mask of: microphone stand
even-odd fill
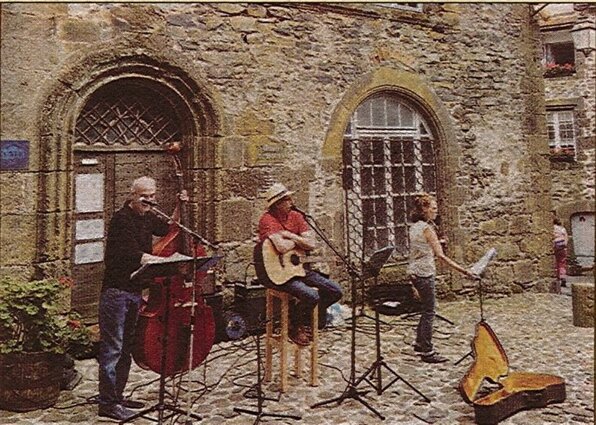
[[[171,223],[175,223],[178,227],[191,236],[197,240],[202,244],[205,245],[214,250],[218,249],[217,245],[213,244],[204,238],[204,237],[190,229],[177,220],[160,210],[155,203],[151,203],[143,199],[141,202],[151,207],[151,209],[155,214]]]
[[[156,205],[145,200],[141,201],[150,206],[152,211],[159,216],[171,223],[175,223],[182,230],[193,238],[192,249],[193,264],[192,271],[192,281],[191,304],[189,338],[188,385],[189,390],[187,399],[188,407],[185,417],[185,425],[190,425],[193,423],[190,417],[200,421],[202,418],[191,411],[191,375],[193,362],[194,346],[194,332],[196,297],[197,291],[197,281],[196,277],[197,269],[196,265],[197,255],[197,248],[199,244],[205,245],[214,250],[217,250],[217,246],[208,241],[203,237],[190,229],[177,220],[160,210]]]
[[[352,399],[358,401],[381,419],[386,419],[366,401],[361,397],[367,394],[370,390],[362,391],[357,389],[356,373],[355,366],[356,360],[355,356],[356,346],[356,328],[355,324],[356,312],[356,279],[360,277],[353,264],[341,255],[317,224],[313,217],[293,206],[294,210],[302,214],[309,225],[315,232],[345,265],[350,276],[352,306],[351,319],[352,317],[351,334],[350,359],[350,377],[347,385],[343,392],[340,396],[314,404],[310,408],[314,408],[333,403],[337,403],[338,407],[345,399]]]
[[[256,341],[256,352],[257,370],[256,383],[245,393],[245,397],[251,391],[256,391],[257,405],[256,410],[246,409],[247,408],[234,407],[233,410],[238,413],[242,413],[256,416],[253,425],[257,425],[264,417],[282,418],[298,420],[302,420],[302,416],[297,415],[265,412],[263,409],[265,400],[275,401],[279,401],[279,399],[268,397],[265,394],[262,387],[262,383],[263,377],[261,372],[262,368],[262,360],[260,343],[261,333],[258,331],[259,327],[263,326],[268,322],[260,317],[259,323],[248,333],[256,333],[255,339]]]
[[[483,295],[482,278],[481,276],[479,280],[478,278],[478,285],[479,283],[478,290],[479,299],[480,317],[480,323],[484,323],[485,322],[483,310]],[[473,351],[471,349],[469,352],[464,355],[458,360],[454,363],[454,365],[458,365],[460,363],[465,359],[473,355]]]

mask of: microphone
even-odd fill
[[[148,199],[140,197],[140,202],[146,205],[148,205],[154,207],[158,205],[156,202],[148,200]]]
[[[308,215],[303,211],[294,205],[292,205],[291,209],[303,215],[304,216]]]

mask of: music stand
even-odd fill
[[[487,267],[491,260],[496,256],[496,252],[495,248],[490,248],[481,258],[469,269],[479,277],[478,282],[479,307],[480,311],[480,323],[485,323],[483,307],[483,292],[482,279],[485,273]],[[454,365],[458,365],[460,363],[466,358],[473,355],[473,351],[471,350],[454,363]]]
[[[421,396],[425,401],[430,402],[431,400],[389,366],[384,360],[381,351],[380,322],[378,306],[374,306],[375,316],[375,331],[376,359],[373,363],[356,382],[357,385],[364,381],[373,387],[379,396],[387,389],[396,382],[400,380]],[[381,269],[394,250],[394,246],[389,246],[375,252],[363,268],[363,278],[368,278],[373,277],[375,286],[378,284],[378,276]],[[382,375],[382,371],[384,367],[393,376],[392,380],[383,386]],[[376,382],[371,381],[376,378]]]
[[[151,279],[157,277],[164,277],[163,285],[165,286],[165,305],[169,307],[170,297],[170,290],[171,276],[179,273],[179,266],[194,262],[196,272],[206,271],[212,267],[222,258],[221,256],[207,257],[199,257],[193,258],[177,253],[171,256],[152,262],[147,263],[131,274],[131,280],[146,279]],[[125,420],[118,423],[123,424],[152,412],[157,411],[158,413],[157,423],[160,424],[165,420],[177,414],[190,416],[200,421],[201,417],[193,413],[188,413],[176,406],[165,403],[165,382],[166,378],[165,371],[167,363],[167,357],[168,335],[167,331],[169,322],[169,310],[167,307],[164,316],[164,332],[162,336],[162,343],[161,368],[159,390],[159,396],[157,404],[136,413]],[[167,411],[173,412],[164,418],[164,412]],[[155,421],[154,417],[149,419]]]
[[[362,303],[360,307],[360,312],[356,315],[354,320],[363,317],[370,319],[374,321],[375,317],[368,316],[365,312],[365,306],[367,297],[366,290],[366,286],[365,282],[368,278],[373,277],[374,270],[378,267],[378,271],[383,266],[395,248],[391,246],[388,246],[379,250],[375,251],[369,260],[363,264],[361,279],[361,297]]]

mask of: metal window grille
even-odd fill
[[[574,156],[576,149],[576,137],[574,111],[572,110],[560,110],[558,111],[549,111],[547,115],[549,146],[553,152],[561,150],[567,155]]]
[[[153,146],[158,147],[168,142],[180,140],[180,126],[173,107],[168,101],[166,97],[148,88],[138,84],[112,83],[99,90],[87,103],[77,119],[75,135],[75,146],[112,146],[116,145],[133,147],[138,146],[149,147]]]
[[[423,11],[423,7],[422,3],[373,3],[376,5],[380,7],[384,7],[397,9],[401,9],[411,11],[421,12]]]
[[[363,262],[375,251],[388,245],[395,245],[395,260],[405,257],[409,249],[408,236],[408,221],[413,205],[413,197],[421,192],[436,193],[436,174],[434,140],[424,119],[417,111],[398,98],[385,94],[380,94],[365,100],[357,109],[350,121],[344,137],[343,155],[344,167],[344,186],[346,193],[347,239],[348,251],[353,259]]]

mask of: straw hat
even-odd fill
[[[267,203],[267,208],[269,208],[279,201],[285,197],[293,194],[294,192],[287,189],[283,184],[279,183],[275,183],[265,192],[264,197]]]

